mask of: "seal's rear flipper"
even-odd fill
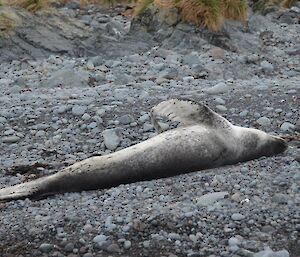
[[[32,181],[23,183],[8,187],[0,189],[0,202],[7,201],[22,199],[29,198],[34,198],[39,195],[43,184],[44,183],[42,183],[44,179],[43,178],[39,178],[39,179]]]
[[[231,126],[231,123],[221,116],[213,111],[205,105],[201,104],[188,100],[169,99],[171,100],[164,101],[160,103],[151,109],[150,113],[151,121],[157,132],[161,134],[162,130],[159,125],[157,117],[162,116],[166,117],[170,120],[179,122],[181,126],[199,125],[204,124],[204,125],[216,128],[227,128]]]

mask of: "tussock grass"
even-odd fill
[[[297,0],[254,0],[254,10],[257,11],[263,11],[270,7],[275,6],[286,8],[290,8],[296,1]]]
[[[242,22],[246,22],[247,18],[247,5],[245,1],[241,0],[225,0],[227,1],[222,1],[222,9],[224,17],[224,18],[229,19],[238,20]]]
[[[212,31],[218,31],[222,26],[224,21],[224,17],[222,13],[220,2],[217,0],[188,0],[184,1],[180,1],[178,4],[179,9],[183,20],[193,23],[199,26],[206,27]]]
[[[9,37],[12,33],[13,35],[13,30],[17,25],[21,24],[21,21],[19,17],[13,12],[8,8],[5,7],[1,7],[0,12],[0,38],[3,37]]]
[[[7,17],[3,14],[0,14],[0,38],[3,37],[4,37],[8,36],[10,31],[13,29],[14,25],[13,21]]]
[[[141,14],[153,3],[154,3],[154,0],[138,0],[134,9],[133,16],[137,16]]]
[[[3,0],[2,2],[4,6],[14,6],[23,8],[31,12],[35,12],[39,10],[47,8],[50,4],[50,0]]]
[[[150,4],[153,4],[160,8],[168,8],[177,7],[181,16],[184,21],[190,22],[199,26],[206,27],[212,31],[218,31],[223,25],[225,19],[229,19],[238,20],[244,23],[247,19],[247,5],[245,0],[139,0],[135,10],[134,15],[138,15],[145,11]]]
[[[284,8],[289,8],[297,1],[293,0],[283,0],[281,4],[281,6],[286,7]]]
[[[229,19],[238,20],[245,23],[247,19],[247,5],[246,0],[79,0],[81,6],[89,4],[99,4],[111,7],[120,4],[125,4],[134,3],[134,7],[133,16],[137,16],[144,12],[150,5],[154,5],[160,8],[177,8],[183,20],[197,25],[202,27],[206,27],[212,31],[216,31],[220,30],[224,23],[224,19]],[[16,6],[21,7],[31,12],[35,12],[42,9],[49,7],[51,3],[55,1],[55,0],[0,0],[0,6]],[[271,6],[290,7],[296,0],[254,0],[254,9],[260,11]],[[56,0],[58,1],[63,4],[67,4],[70,0]],[[8,24],[8,22],[3,20],[1,24]]]

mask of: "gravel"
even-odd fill
[[[54,173],[73,163],[95,155],[102,155],[120,150],[153,137],[154,129],[150,122],[148,112],[153,105],[170,98],[183,98],[205,103],[235,124],[247,127],[258,127],[270,133],[293,135],[299,128],[299,84],[300,78],[299,57],[285,53],[287,45],[293,49],[300,43],[298,38],[299,24],[290,24],[288,29],[270,16],[265,17],[259,16],[249,21],[253,33],[241,34],[248,38],[247,43],[242,40],[239,29],[234,28],[231,37],[241,47],[239,53],[223,49],[222,58],[214,58],[209,50],[215,47],[195,33],[190,25],[174,30],[173,34],[159,45],[140,53],[126,53],[113,59],[103,59],[101,55],[90,58],[55,56],[38,60],[16,61],[0,64],[0,188]],[[291,142],[291,147],[283,154],[269,158],[262,158],[243,163],[167,178],[122,185],[105,190],[61,194],[36,201],[26,199],[0,204],[0,255],[5,257],[18,256],[66,256],[70,257],[123,256],[209,256],[294,257],[299,256],[300,203],[299,144]],[[111,22],[112,17],[86,13],[85,23],[99,26]],[[121,19],[117,14],[106,30],[115,38],[113,26],[123,33]],[[274,32],[272,42],[266,47],[265,42],[258,37],[265,27]],[[161,124],[164,129],[172,129],[172,124],[162,120]],[[185,48],[179,46],[181,41],[187,38]],[[111,44],[117,47],[120,41],[112,40]],[[26,86],[20,84],[20,78],[26,80]],[[260,47],[264,50],[254,55],[252,50],[259,51]],[[199,75],[198,70],[205,71],[205,76]],[[253,27],[259,19],[264,21]]]

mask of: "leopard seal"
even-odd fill
[[[283,152],[287,147],[286,141],[278,137],[270,135],[260,130],[235,126],[205,105],[196,103],[191,101],[172,99],[163,102],[152,108],[150,115],[155,128],[158,132],[162,132],[158,118],[160,116],[168,117],[168,119],[179,123],[179,127],[159,134],[145,141],[108,155],[92,157],[69,166],[55,174],[6,188],[0,189],[0,201],[29,198],[40,198],[59,193],[108,188],[138,181],[162,178],[236,163],[250,160],[264,156],[271,156]]]

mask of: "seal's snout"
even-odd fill
[[[288,148],[288,144],[286,140],[282,139],[283,138],[273,136],[272,138],[273,140],[274,150],[274,154],[278,154],[283,152]]]

